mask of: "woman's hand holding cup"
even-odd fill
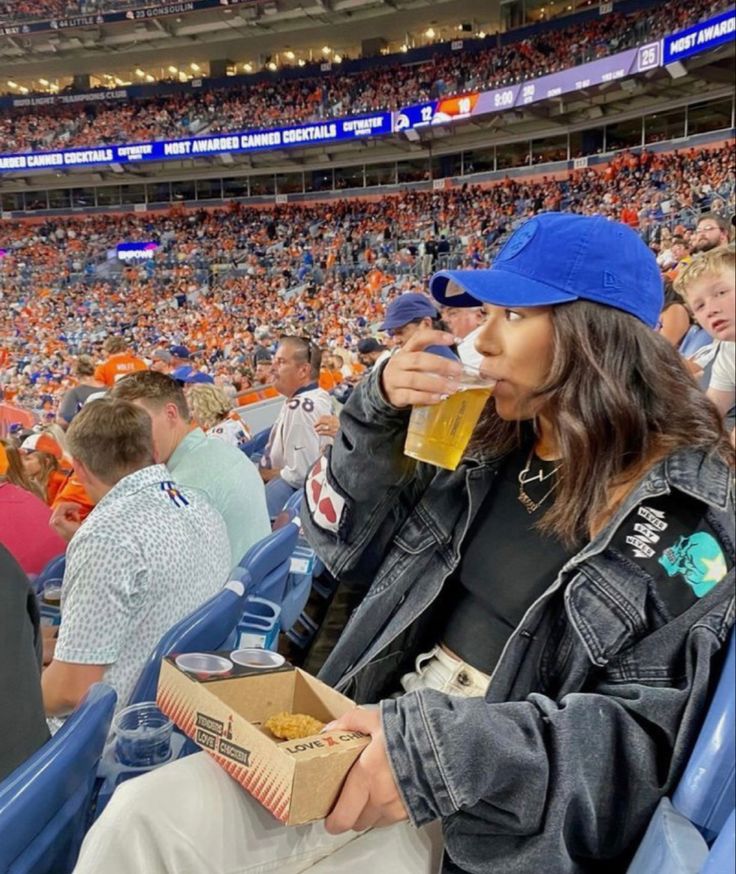
[[[387,400],[396,408],[437,404],[459,389],[463,368],[461,363],[424,350],[429,346],[452,346],[456,341],[452,334],[436,330],[424,329],[419,331],[389,360],[382,373],[382,387]]]

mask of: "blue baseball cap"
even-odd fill
[[[181,345],[173,345],[169,347],[169,352],[175,357],[182,359],[190,359],[191,355],[190,351],[185,346]]]
[[[437,308],[428,297],[420,293],[404,293],[392,301],[387,308],[384,321],[378,330],[389,331],[400,328],[417,319],[426,317],[435,318],[439,315]]]
[[[618,309],[631,314],[653,328],[657,325],[663,304],[663,282],[654,256],[638,235],[626,225],[597,216],[584,216],[566,213],[545,213],[528,220],[510,237],[488,269],[438,272],[430,281],[430,292],[441,305],[457,307],[477,306],[480,301],[500,306],[536,307],[586,300]]]

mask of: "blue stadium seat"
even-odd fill
[[[27,761],[0,783],[0,870],[6,874],[68,874],[74,867],[86,826],[98,765],[115,707],[116,695],[113,689],[104,684],[94,684],[76,710],[53,737]]]
[[[280,605],[284,597],[286,582],[290,569],[291,558],[299,536],[300,521],[295,517],[283,527],[264,538],[249,549],[232,574],[233,578],[243,580],[246,573],[249,575],[248,594],[261,597]]]
[[[41,594],[48,581],[52,580],[60,580],[64,577],[66,555],[64,553],[50,560],[44,567],[35,580],[33,584],[35,590],[37,594]]]
[[[734,807],[736,789],[735,770],[736,738],[736,638],[733,630],[728,644],[727,657],[714,695],[699,736],[680,782],[672,798],[674,807],[685,816],[698,828],[709,843],[717,836]]]
[[[708,845],[696,827],[684,816],[673,808],[670,798],[664,797],[660,801],[648,826],[645,834],[628,869],[627,874],[653,874],[659,872],[670,874],[698,874],[708,857]]]
[[[150,701],[155,701],[161,662],[167,654],[203,651],[213,651],[225,648],[243,613],[246,600],[246,591],[249,587],[250,577],[246,569],[239,580],[229,581],[221,591],[171,628],[162,638],[151,654],[127,703],[129,705]]]
[[[736,750],[736,638],[733,630],[729,639],[725,663],[702,727],[682,777],[672,799],[662,798],[626,874],[650,874],[655,871],[670,874],[724,874],[733,870],[734,813],[735,791],[734,774]],[[730,859],[730,868],[722,864],[723,858]],[[716,839],[710,854],[707,847]]]
[[[707,860],[699,874],[734,874],[736,870],[736,810],[732,810],[712,848]]]
[[[283,509],[288,512],[291,518],[299,515],[301,509],[302,501],[304,497],[304,492],[302,488],[293,494],[288,500]]]
[[[271,430],[271,426],[260,431],[249,441],[241,447],[243,452],[250,458],[262,455],[267,445]]]

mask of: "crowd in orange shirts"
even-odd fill
[[[0,261],[0,399],[52,416],[61,393],[72,383],[71,370],[75,355],[86,352],[100,360],[103,340],[110,335],[126,336],[136,354],[149,358],[155,350],[181,343],[193,352],[196,364],[240,392],[249,389],[256,329],[267,326],[275,337],[284,332],[307,335],[352,361],[356,342],[380,322],[386,301],[400,290],[421,290],[430,271],[439,266],[486,266],[498,242],[525,217],[549,209],[602,214],[630,223],[660,255],[663,270],[673,267],[667,260],[672,233],[686,238],[701,212],[710,208],[726,216],[734,210],[734,143],[717,149],[664,153],[621,153],[604,168],[575,171],[567,179],[506,180],[485,188],[469,186],[434,192],[407,191],[380,201],[362,199],[258,209],[234,205],[212,211],[60,218],[3,225],[1,246],[9,253]],[[154,239],[161,244],[152,260],[111,270],[106,255],[118,242]],[[444,236],[446,254],[433,254]]]

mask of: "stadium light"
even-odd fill
[[[242,65],[245,72],[251,73],[253,69],[252,65],[250,63],[246,63]]]
[[[340,64],[342,61],[342,56],[338,54],[336,54],[333,59],[334,62],[338,64]]]
[[[425,36],[430,39],[433,39],[436,35],[435,30],[431,27],[429,27],[425,32]]]
[[[145,72],[140,68],[135,69],[135,74],[140,78],[145,78],[146,76]]]
[[[168,72],[172,74],[175,74],[179,72],[177,67],[170,65],[168,68]]]
[[[292,62],[295,58],[295,53],[291,50],[289,50],[285,52],[285,56],[288,60],[292,60]]]
[[[332,49],[328,46],[323,46],[322,51],[323,55],[328,55],[331,53]]]
[[[42,86],[47,87],[49,86],[49,81],[44,78],[40,78],[38,81]]]
[[[298,61],[298,65],[299,67],[303,67],[306,65],[306,61],[305,60],[300,58]]]
[[[478,34],[478,38],[481,39],[485,39],[487,35],[486,32],[482,31],[481,30]]]
[[[407,44],[402,44],[400,48],[401,48],[401,52],[405,53],[409,51],[408,46]]]
[[[155,80],[153,75],[151,74],[147,74],[146,77],[146,82],[151,83],[153,83]]]
[[[198,64],[194,62],[190,64],[190,68],[195,72],[200,72],[201,68]]]
[[[275,62],[272,61],[267,64],[267,68],[271,71],[274,72],[277,70],[277,66]]]
[[[9,79],[7,83],[10,88],[18,88],[17,83]]]

